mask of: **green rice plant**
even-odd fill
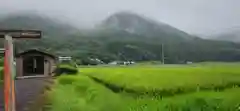
[[[197,92],[189,94],[185,94],[166,98],[158,99],[157,94],[155,97],[143,96],[135,98],[124,92],[120,93],[115,93],[103,86],[95,82],[91,79],[85,76],[74,76],[79,80],[74,82],[71,84],[55,84],[53,91],[49,94],[51,94],[52,111],[237,111],[239,106],[240,100],[239,94],[240,92],[240,88],[236,88],[228,89],[222,92],[206,91]],[[65,77],[69,78],[69,76],[62,76],[63,78]]]
[[[69,84],[71,84],[79,80],[78,78],[71,76],[61,76],[59,77],[57,82],[60,84],[64,85]]]
[[[240,73],[239,64],[236,63],[232,64],[203,64],[181,65],[141,66],[119,67],[86,67],[80,69],[81,74],[77,75],[64,75],[57,78],[57,81],[51,93],[52,111],[236,111],[240,110],[240,90],[239,86],[240,78]],[[111,89],[115,87],[115,91]]]
[[[81,73],[90,77],[100,80],[105,83],[119,88],[120,89],[133,90],[132,92],[158,93],[164,96],[166,96],[184,93],[193,92],[201,90],[213,90],[218,91],[223,90],[227,88],[236,87],[240,86],[240,72],[239,65],[235,66],[229,65],[210,65],[208,66],[194,65],[186,66],[178,66],[180,67],[172,66],[167,67],[161,66],[157,67],[155,66],[149,67],[151,66],[145,67],[141,66],[133,67],[123,67],[107,68],[109,67],[83,68],[81,69]]]
[[[105,90],[102,86],[95,83],[90,79],[87,77],[82,76],[80,77],[75,77],[79,80],[77,81],[73,80],[71,84],[60,84],[64,77],[69,79],[75,76],[69,77],[71,76],[63,76],[57,80],[58,85],[57,83],[54,87],[53,90],[50,94],[52,106],[52,111],[124,111],[121,107],[123,103],[120,102],[120,96],[111,92],[110,90],[106,89]]]

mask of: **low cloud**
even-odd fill
[[[35,11],[49,15],[63,20],[67,20],[82,27],[91,26],[99,22],[108,16],[116,12],[129,10],[130,11],[142,14],[160,22],[163,22],[185,31],[192,34],[210,35],[215,33],[219,33],[225,31],[230,30],[235,27],[240,27],[240,0],[2,0],[0,4],[0,13],[7,13],[19,11]]]

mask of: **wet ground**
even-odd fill
[[[28,78],[26,79],[22,79],[16,80],[16,111],[26,111],[24,110],[28,107],[29,103],[34,102],[34,101],[38,95],[40,95],[43,91],[46,84],[46,81],[50,79],[48,78]],[[4,99],[3,84],[0,84],[0,111],[4,111]]]

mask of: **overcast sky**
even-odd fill
[[[31,10],[36,11],[50,15],[61,17],[65,20],[68,19],[73,22],[76,22],[80,25],[85,26],[94,24],[105,18],[110,15],[118,11],[127,11],[127,10],[141,14],[158,21],[166,23],[189,33],[194,34],[207,35],[224,31],[228,30],[235,27],[240,27],[240,0],[0,0],[0,13],[6,13],[18,11],[26,11]]]

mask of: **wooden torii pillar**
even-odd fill
[[[5,111],[16,111],[16,107],[15,88],[15,82],[16,70],[14,62],[13,39],[37,39],[41,38],[42,33],[38,30],[0,30],[0,38],[4,38],[5,39],[4,44],[4,84],[4,98],[5,102],[4,107]]]

